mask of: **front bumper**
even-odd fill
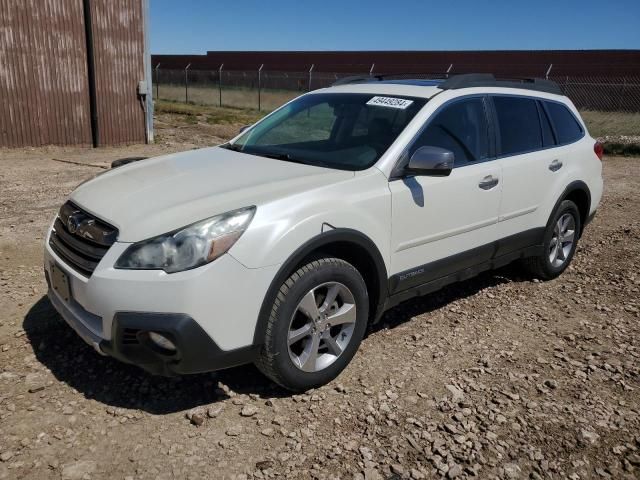
[[[101,351],[124,362],[138,365],[152,374],[167,375],[204,372],[226,368],[249,363],[255,359],[258,347],[252,345],[229,351],[223,351],[216,344],[190,316],[180,314],[141,313],[133,312],[119,312],[113,320],[113,341],[101,341],[99,345]],[[176,346],[175,352],[165,351],[150,341],[146,335],[148,331],[159,332],[171,339]]]
[[[111,267],[128,244],[114,244],[100,262],[93,274],[88,278],[74,271],[50,248],[47,237],[44,254],[45,275],[50,283],[52,264],[63,271],[69,278],[71,298],[66,300],[49,287],[49,297],[54,307],[79,336],[103,355],[109,355],[126,362],[135,364],[154,374],[194,373],[221,369],[253,361],[256,350],[253,337],[262,301],[279,265],[256,269],[246,268],[229,254],[224,255],[212,263],[193,270],[172,274],[154,270],[144,271],[120,270]],[[147,331],[164,332],[176,341],[177,351],[175,355],[168,355],[155,349],[144,337]]]
[[[54,307],[80,337],[102,355],[108,355],[126,363],[134,364],[153,374],[169,376],[177,374],[199,373],[227,368],[253,362],[258,351],[259,346],[251,345],[228,351],[222,350],[191,317],[183,314],[126,312],[118,312],[113,319],[111,340],[102,339],[86,326],[92,315],[77,304],[66,304],[50,287],[48,296]],[[150,331],[158,332],[171,339],[176,347],[175,353],[164,351],[148,339],[146,332]]]

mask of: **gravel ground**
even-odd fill
[[[251,366],[215,373],[169,379],[149,376],[136,368],[98,355],[59,320],[46,298],[41,265],[43,234],[63,198],[82,180],[103,170],[113,159],[192,148],[231,134],[200,123],[188,127],[165,115],[158,145],[89,150],[57,148],[0,152],[0,478],[123,478],[414,478],[640,478],[640,272],[640,159],[605,158],[606,193],[599,213],[581,241],[573,265],[560,279],[540,283],[511,266],[404,304],[388,312],[381,325],[368,334],[353,362],[333,384],[294,397],[269,383]]]

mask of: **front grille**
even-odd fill
[[[118,230],[71,203],[67,202],[62,206],[56,219],[49,240],[49,244],[56,254],[60,256],[73,269],[85,276],[90,277],[100,261],[117,238]]]

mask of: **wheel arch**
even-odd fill
[[[281,286],[291,274],[305,262],[311,258],[322,254],[334,256],[342,259],[352,264],[361,274],[366,283],[369,296],[369,321],[373,322],[380,318],[387,295],[388,276],[383,258],[374,242],[366,235],[356,230],[343,228],[335,228],[310,239],[301,246],[282,264],[271,283],[263,300],[259,313],[253,339],[254,346],[261,344],[264,337],[273,302]]]
[[[591,205],[591,196],[589,188],[585,182],[578,180],[572,182],[567,186],[554,207],[553,211],[554,213],[560,203],[565,200],[570,200],[574,202],[578,208],[580,215],[580,223],[581,227],[580,232],[581,236],[589,216]]]

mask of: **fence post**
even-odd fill
[[[447,70],[446,73],[446,78],[449,78],[449,75],[451,71],[453,68],[453,64],[450,64],[450,65]]]
[[[185,103],[187,103],[189,102],[188,95],[188,71],[191,65],[191,63],[189,63],[185,68],[184,81],[185,79]]]
[[[375,63],[372,63],[369,73],[369,76],[372,77],[373,75],[374,70],[375,66]]]
[[[553,66],[553,64],[550,64],[546,72],[545,77],[548,81],[549,77],[549,76]]]
[[[623,77],[623,81],[620,96],[618,100],[618,103],[617,110],[620,111],[622,110],[622,103],[624,99],[625,92],[627,83],[627,81],[626,77]]]
[[[308,90],[309,91],[311,91],[312,75],[313,70],[315,65],[313,64],[312,64],[309,70]]]
[[[222,76],[223,68],[224,64],[220,64],[222,65],[219,68],[219,80],[218,84],[219,88],[219,105],[221,108],[222,104]]]
[[[261,73],[264,66],[262,63],[258,70],[258,111],[261,111]]]
[[[159,100],[159,71],[160,63],[158,63],[155,68],[156,84],[156,99]]]

